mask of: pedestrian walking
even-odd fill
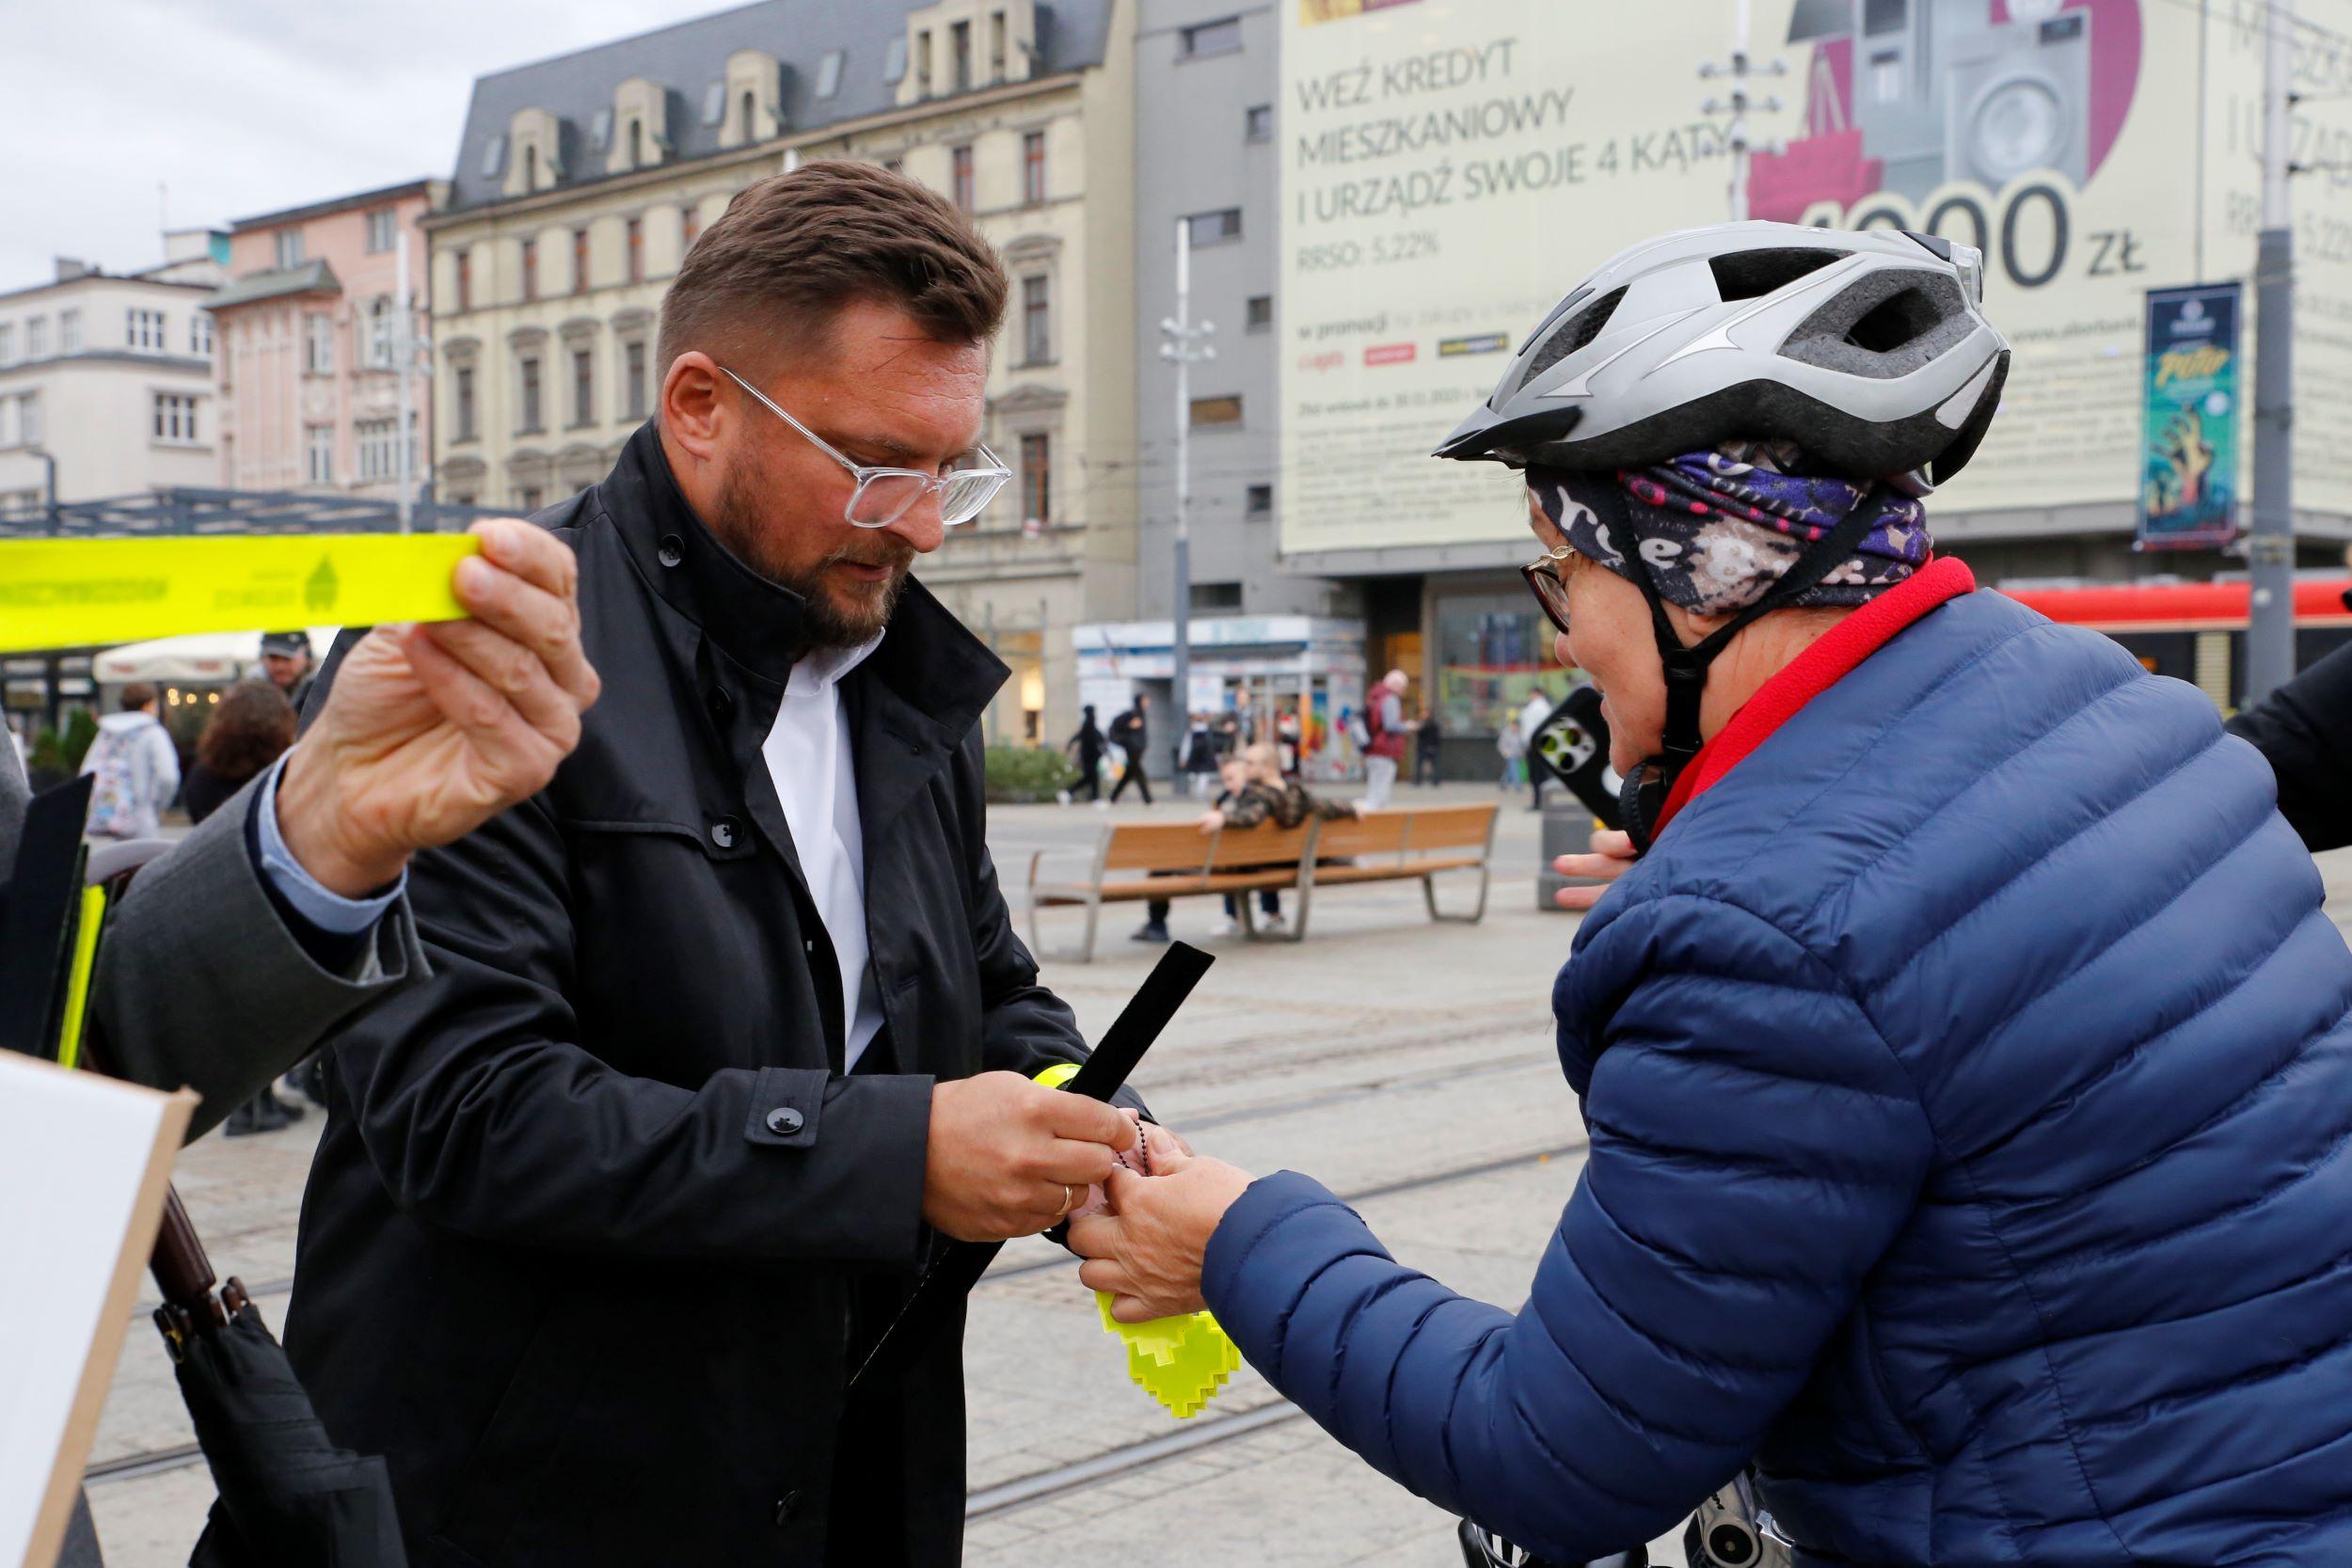
[[[1516,717],[1507,714],[1497,734],[1496,747],[1503,764],[1499,786],[1505,792],[1514,793],[1523,784],[1526,768],[1526,741]]]
[[[1415,732],[1415,781],[1417,785],[1434,787],[1441,782],[1442,724],[1433,710],[1423,715]]]
[[[1097,724],[1096,710],[1092,704],[1082,707],[1082,724],[1065,744],[1065,753],[1080,772],[1078,785],[1089,801],[1101,804],[1101,769],[1107,742]],[[1073,790],[1066,789],[1058,792],[1061,804],[1071,804],[1073,798]]]
[[[1220,768],[1216,738],[1211,728],[1210,716],[1204,713],[1194,715],[1187,736],[1184,766],[1192,797],[1197,800],[1208,800],[1216,791]]]
[[[1409,677],[1402,669],[1391,670],[1368,696],[1363,716],[1367,781],[1364,801],[1367,810],[1387,809],[1409,736],[1403,718],[1402,697],[1409,686]]]
[[[387,1457],[412,1560],[421,1564],[883,1564],[943,1568],[959,1560],[967,1487],[961,1335],[920,1344],[892,1380],[849,1391],[852,1371],[907,1298],[937,1243],[1038,1234],[1079,1203],[1136,1137],[1126,1114],[1030,1080],[1087,1053],[1074,1019],[1013,932],[987,847],[984,719],[1008,672],[914,577],[914,565],[982,511],[1010,475],[977,438],[1008,284],[995,252],[946,199],[879,166],[820,159],[739,190],[668,285],[656,335],[658,413],[627,440],[610,474],[539,520],[579,553],[580,626],[605,685],[577,752],[532,800],[411,865],[407,891],[429,945],[431,974],[335,1042],[329,1116],[306,1193],[287,1348],[337,1440]]]
[[[1119,778],[1109,797],[1115,805],[1133,782],[1146,806],[1152,804],[1147,764],[1149,695],[1137,690],[1129,708],[1113,720],[1108,739],[1123,752]]]
[[[80,772],[95,775],[86,828],[88,836],[120,841],[154,837],[160,830],[161,815],[178,792],[182,772],[176,746],[157,716],[157,693],[152,684],[134,681],[123,688],[119,699],[119,711],[100,719],[98,734],[84,757]]]

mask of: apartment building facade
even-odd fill
[[[230,229],[230,281],[208,304],[215,324],[219,483],[228,488],[348,495],[388,500],[397,499],[402,345],[409,343],[412,467],[420,485],[426,475],[424,434],[431,430],[431,367],[415,356],[429,306],[429,269],[421,221],[446,191],[442,181],[418,181],[239,220]],[[405,248],[411,302],[408,335],[400,331],[401,252]]]
[[[919,567],[919,575],[1015,672],[984,724],[992,740],[1058,739],[1078,717],[1072,635],[1077,625],[1124,611],[1135,594],[1131,235],[1133,25],[1127,0],[1078,0],[1047,9],[1028,0],[945,0],[938,5],[772,0],[478,80],[445,209],[429,219],[436,378],[434,470],[442,499],[535,510],[602,478],[630,434],[652,413],[664,370],[653,357],[660,299],[691,244],[741,187],[807,159],[846,155],[893,166],[953,198],[1005,256],[1013,278],[1013,306],[991,369],[985,439],[1017,472],[1001,499]]]
[[[222,276],[208,231],[175,237],[174,254],[160,268],[120,276],[61,258],[50,281],[0,293],[0,513],[29,513],[46,504],[52,461],[58,502],[128,495],[164,485],[212,486],[219,481],[213,322],[202,307]]]

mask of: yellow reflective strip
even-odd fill
[[[59,1038],[58,1059],[60,1066],[72,1070],[77,1065],[99,938],[107,905],[106,891],[102,885],[83,889],[80,915],[70,969],[64,1017]]]
[[[73,540],[0,541],[0,652],[122,643],[183,634],[299,626],[450,620],[463,616],[450,583],[457,561],[481,547],[471,535],[420,534]]]

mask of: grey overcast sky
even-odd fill
[[[0,0],[0,99],[14,128],[0,157],[0,292],[46,279],[58,254],[125,272],[159,261],[164,212],[174,228],[213,224],[451,170],[473,77],[730,8],[704,0]]]

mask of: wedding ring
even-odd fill
[[[1054,1218],[1058,1220],[1068,1215],[1075,1203],[1074,1189],[1071,1185],[1064,1184],[1065,1198],[1064,1203]]]

